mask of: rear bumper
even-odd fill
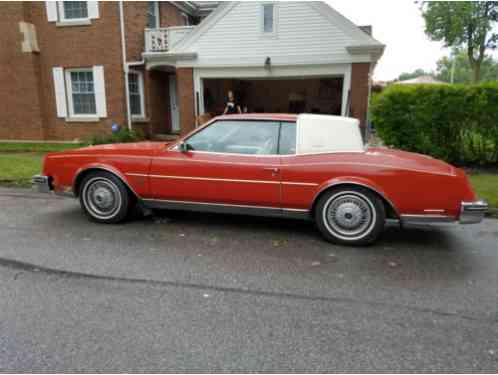
[[[33,188],[42,193],[49,193],[53,190],[50,181],[50,177],[42,175],[34,175],[32,179],[32,184]]]
[[[461,205],[459,221],[462,224],[472,224],[481,222],[484,216],[488,209],[488,204],[482,200],[471,202],[462,202]]]

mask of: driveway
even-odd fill
[[[145,217],[120,225],[101,225],[88,222],[81,212],[77,201],[39,194],[26,190],[0,188],[0,371],[150,371],[330,371],[334,372],[407,371],[497,372],[498,366],[498,220],[487,220],[476,226],[415,226],[401,230],[396,226],[389,226],[378,243],[368,248],[346,248],[325,243],[310,222],[189,213]]]

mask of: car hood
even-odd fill
[[[370,157],[377,160],[381,160],[383,164],[387,164],[402,169],[416,170],[429,173],[451,175],[456,175],[456,168],[447,163],[427,155],[386,148],[369,148],[366,153]]]
[[[108,155],[117,154],[124,155],[122,154],[129,155],[152,156],[156,154],[160,151],[166,149],[172,142],[156,142],[144,141],[146,142],[126,143],[109,144],[90,146],[63,152],[65,154],[90,154],[101,155],[103,154]]]

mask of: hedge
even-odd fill
[[[458,165],[473,164],[494,164],[498,162],[498,82],[478,85],[392,85],[373,98],[371,108],[372,122],[379,136],[385,144],[401,149],[430,155]]]

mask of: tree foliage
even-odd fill
[[[462,47],[466,49],[467,57],[470,65],[473,70],[473,81],[477,83],[480,79],[480,71],[482,62],[485,58],[486,50],[496,48],[498,41],[498,34],[495,30],[495,26],[498,21],[498,1],[479,1],[475,2],[463,1],[452,1],[448,2],[425,2],[421,11],[425,21],[425,32],[432,40],[444,42],[445,46],[450,47]]]
[[[457,49],[452,52],[450,56],[444,56],[437,61],[436,75],[437,79],[446,82],[451,82],[451,72],[454,64],[453,83],[463,83],[468,84],[474,81],[473,70],[468,60],[466,52]],[[498,62],[489,56],[485,56],[481,65],[480,82],[493,81],[498,80]]]
[[[404,72],[400,74],[396,80],[398,81],[402,81],[411,79],[426,75],[432,75],[432,73],[430,72],[428,72],[422,69],[417,69],[411,72]]]

